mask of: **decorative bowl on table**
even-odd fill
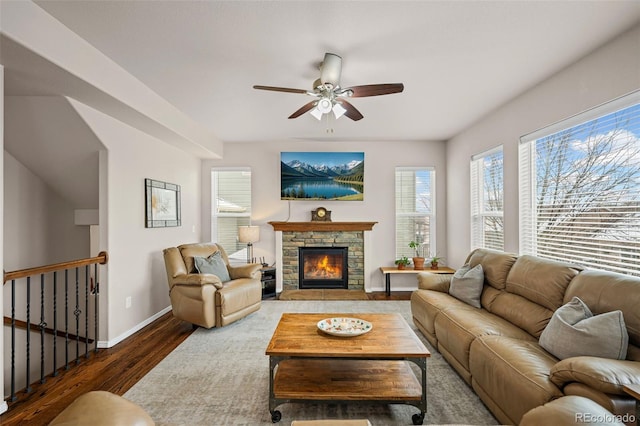
[[[334,317],[321,320],[317,324],[318,329],[328,334],[336,336],[347,337],[358,336],[371,331],[373,325],[369,322],[358,318],[342,317]]]

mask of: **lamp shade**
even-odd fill
[[[239,242],[246,243],[253,243],[259,241],[259,226],[238,226],[238,232]]]

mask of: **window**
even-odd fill
[[[634,93],[523,137],[520,147],[520,253],[577,263],[589,267],[640,276],[640,91]]]
[[[235,252],[246,248],[246,243],[238,243],[238,226],[245,225],[250,225],[251,209],[251,170],[247,167],[237,169],[213,169],[211,175],[212,183],[212,233],[211,237],[212,241],[220,243],[229,255]]]
[[[417,168],[397,167],[395,174],[396,224],[396,257],[406,256],[410,258],[416,255],[414,250],[408,247],[411,241],[415,241],[422,246],[421,254],[426,257],[431,254],[436,255],[435,240],[435,172],[433,168]]]
[[[471,181],[470,185],[471,191],[471,249],[479,248],[486,248],[504,251],[503,204],[503,150],[501,146],[471,158]]]

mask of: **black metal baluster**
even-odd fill
[[[57,364],[57,302],[57,271],[53,271],[53,275],[53,334],[53,375],[54,377],[58,375]]]
[[[79,270],[77,266],[75,269],[75,308],[74,313],[76,325],[76,364],[80,364],[79,347],[79,336],[80,332],[79,327],[80,322],[79,321],[79,316],[81,312],[79,308]]]
[[[68,318],[68,268],[65,271],[65,369],[69,371],[69,352],[68,354],[69,347]]]
[[[89,311],[89,288],[90,270],[88,264],[85,267],[85,326],[85,358],[89,358],[88,350],[89,346],[89,334],[88,330],[89,324],[89,317],[88,319]]]
[[[15,312],[15,295],[16,291],[15,286],[15,279],[11,281],[11,402],[16,401],[17,397],[15,391],[15,331],[16,327]]]
[[[45,330],[46,326],[45,317],[44,292],[45,288],[45,278],[44,274],[40,274],[40,308],[41,310],[39,327],[40,329],[40,340],[41,344],[40,353],[40,382],[41,384],[45,383]]]
[[[95,324],[94,341],[94,349],[97,354],[98,350],[98,345],[99,323],[99,289],[98,268],[98,264],[95,264],[94,267],[95,285],[94,290],[95,294],[94,301],[95,308],[94,317]]]
[[[30,277],[27,277],[26,290],[26,391],[28,394],[31,390],[30,381],[30,332],[31,327],[30,314]]]

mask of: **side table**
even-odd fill
[[[261,270],[262,296],[262,300],[276,296],[276,267],[264,267]]]
[[[440,267],[437,269],[426,268],[422,270],[417,270],[410,268],[400,270],[396,267],[380,267],[380,271],[382,272],[385,277],[385,287],[386,295],[390,296],[391,291],[390,286],[391,288],[390,278],[391,274],[416,274],[421,272],[425,272],[439,274],[454,274],[456,271],[448,267]]]

